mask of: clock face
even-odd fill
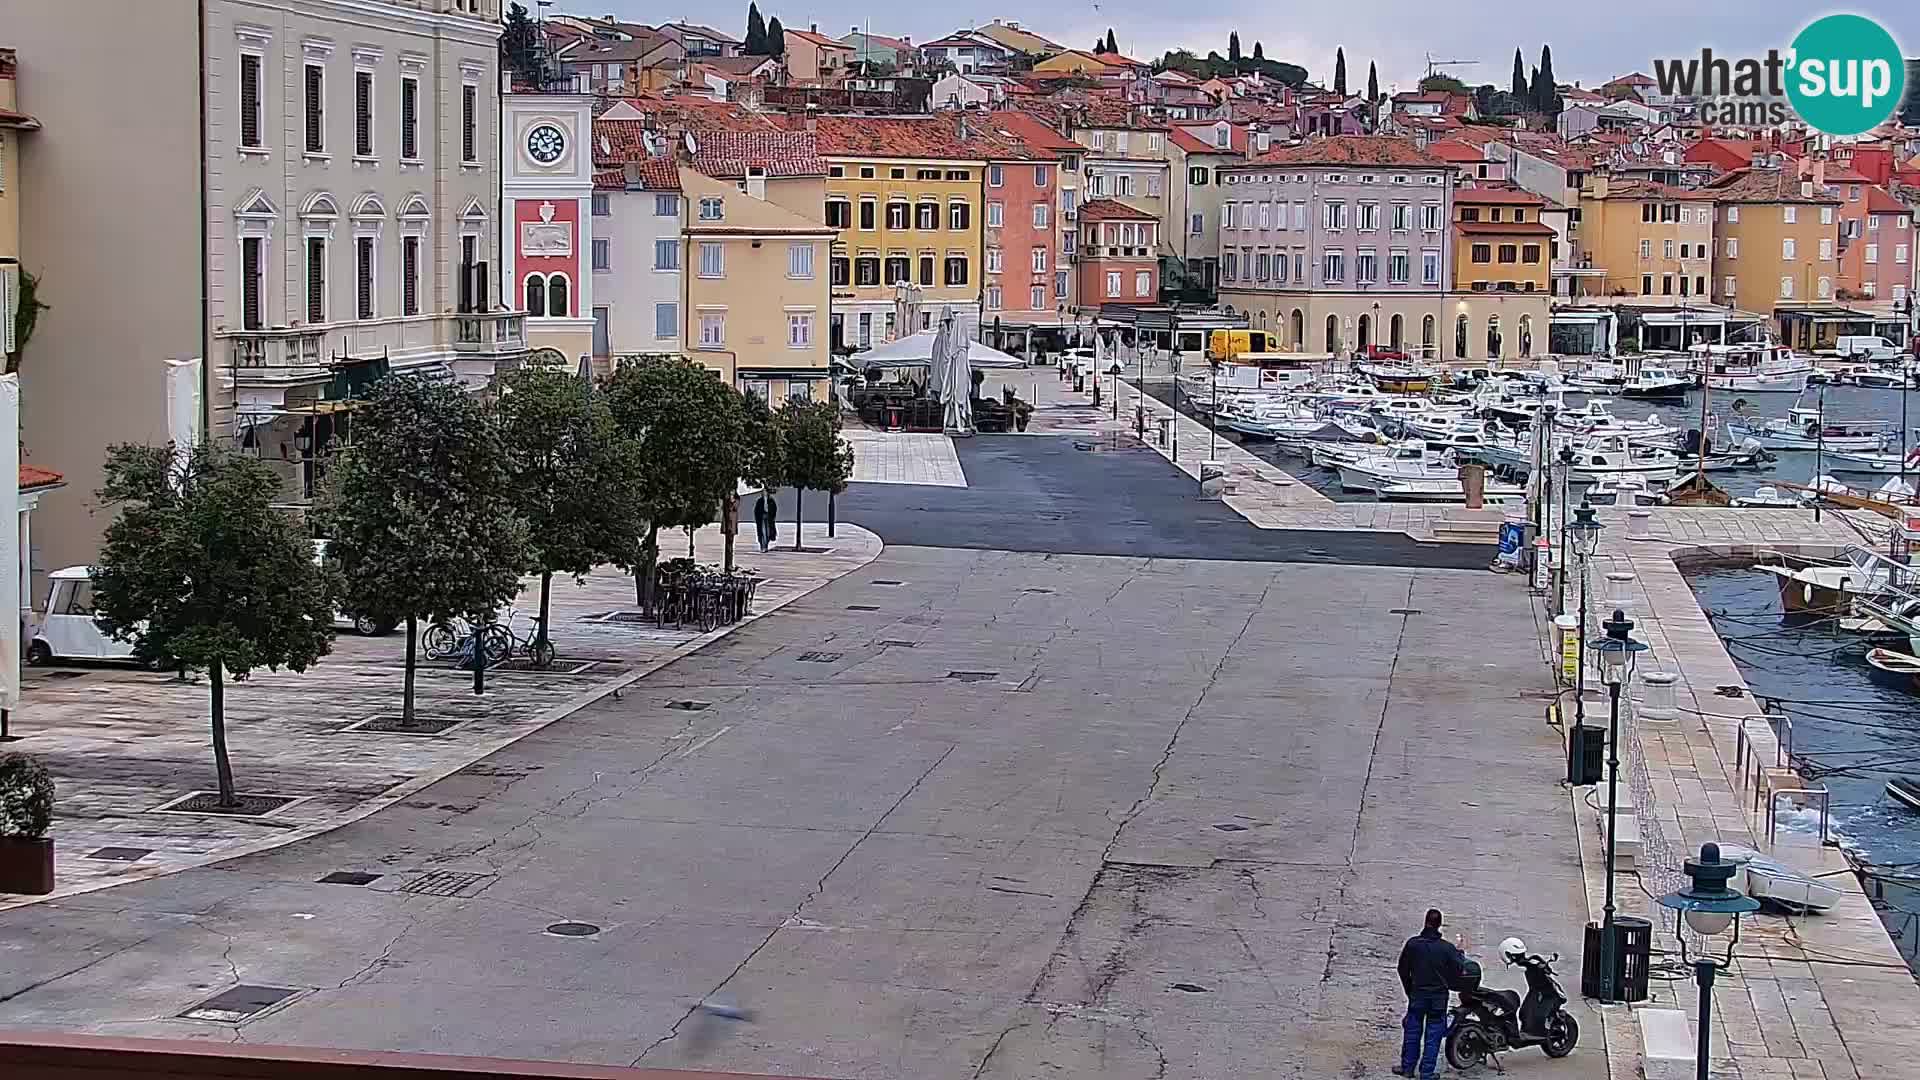
[[[527,137],[527,152],[537,162],[544,165],[553,164],[561,157],[565,149],[565,136],[559,128],[551,124],[542,124],[532,128]]]

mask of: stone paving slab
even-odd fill
[[[1653,920],[1656,949],[1678,950],[1654,897],[1681,885],[1680,861],[1710,839],[1766,849],[1764,813],[1754,811],[1754,799],[1735,760],[1742,720],[1760,709],[1749,697],[1728,697],[1725,688],[1746,692],[1744,681],[1674,561],[1677,554],[1741,555],[1773,550],[1832,551],[1885,529],[1885,520],[1865,513],[1824,513],[1817,523],[1810,511],[1655,508],[1649,519],[1649,539],[1629,540],[1625,510],[1602,510],[1602,546],[1592,566],[1593,582],[1616,570],[1635,574],[1630,615],[1650,648],[1639,668],[1675,672],[1680,719],[1663,722],[1636,716],[1629,698],[1623,711],[1622,785],[1630,790],[1642,826],[1642,871],[1617,876],[1616,911]],[[1794,919],[1761,916],[1747,919],[1733,969],[1715,983],[1712,1075],[1743,1080],[1813,1077],[1858,1080],[1908,1074],[1920,1052],[1920,991],[1840,853],[1812,834],[1783,825],[1771,854],[1842,889],[1842,902],[1830,913]],[[1602,785],[1592,795],[1574,794],[1591,917],[1598,922],[1604,895]],[[1639,1077],[1640,1036],[1629,1009],[1603,1011],[1613,1078]],[[1664,968],[1642,1006],[1698,1012],[1697,988],[1684,973]],[[1764,723],[1749,726],[1753,754],[1768,765],[1779,759],[1779,745]],[[1605,722],[1608,705],[1590,674],[1589,722]],[[1543,645],[1551,652],[1550,610],[1538,610]],[[1656,965],[1679,959],[1656,955]]]
[[[36,755],[54,773],[57,897],[166,874],[313,836],[415,796],[424,787],[742,626],[706,632],[607,619],[637,609],[631,578],[607,567],[580,581],[555,579],[551,603],[558,658],[551,672],[492,670],[483,697],[472,694],[472,673],[423,660],[416,676],[416,715],[456,723],[433,736],[352,730],[359,722],[400,713],[405,634],[368,639],[342,631],[332,653],[306,672],[260,672],[229,686],[225,700],[229,745],[240,793],[293,796],[297,801],[260,818],[155,811],[186,793],[214,788],[206,683],[114,665],[27,669],[22,703],[11,716],[16,749]],[[737,563],[761,574],[752,621],[872,561],[883,548],[878,536],[845,523],[829,538],[822,523],[808,523],[799,553],[785,547],[762,553],[750,542],[737,545]],[[708,527],[694,536],[696,558],[717,564],[722,556],[719,527]],[[529,579],[518,603],[518,632],[526,634],[538,605],[538,580]],[[661,538],[664,558],[686,553],[683,532]],[[130,858],[88,857],[106,847],[147,852]],[[0,910],[48,898],[0,896]],[[780,534],[791,545],[790,521]]]
[[[842,433],[855,452],[852,482],[967,487],[967,481],[950,437],[939,433],[921,432],[887,432],[849,426]]]

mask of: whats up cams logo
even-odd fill
[[[1819,18],[1801,30],[1787,50],[1771,49],[1763,57],[1727,58],[1705,47],[1698,57],[1654,61],[1654,79],[1662,95],[1698,100],[1700,121],[1708,125],[1769,126],[1785,123],[1794,115],[1824,134],[1843,136],[1861,134],[1888,120],[1899,108],[1906,94],[1906,67],[1900,47],[1889,32],[1872,19],[1852,14],[1836,14]]]

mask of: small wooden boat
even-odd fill
[[[1874,682],[1895,688],[1911,690],[1916,688],[1916,677],[1920,677],[1920,657],[1883,648],[1874,648],[1867,651],[1866,660],[1872,670],[1872,678]]]
[[[1886,793],[1897,802],[1912,810],[1920,811],[1920,777],[1895,777],[1886,783]]]

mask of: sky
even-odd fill
[[[1148,61],[1173,48],[1226,53],[1228,33],[1237,29],[1247,54],[1259,40],[1267,58],[1301,64],[1317,81],[1330,82],[1336,47],[1345,51],[1351,90],[1363,86],[1369,61],[1378,63],[1381,88],[1410,89],[1426,72],[1427,59],[1478,61],[1445,69],[1472,85],[1510,83],[1514,49],[1521,49],[1529,67],[1537,63],[1542,43],[1553,46],[1556,78],[1591,87],[1632,70],[1650,71],[1653,57],[1695,55],[1706,45],[1720,55],[1747,56],[1786,46],[1804,23],[1831,10],[1871,15],[1891,31],[1909,56],[1920,56],[1920,2],[1884,0],[1832,8],[1788,0],[1617,0],[1581,4],[1475,0],[1350,0],[1340,3],[1284,4],[1251,0],[1215,0],[1195,8],[1163,0],[1068,0],[1057,4],[1003,5],[974,0],[907,8],[861,0],[770,0],[761,11],[796,29],[816,24],[836,39],[857,25],[888,36],[909,35],[922,42],[997,18],[1013,21],[1070,47],[1085,48],[1111,27],[1123,52]],[[649,24],[685,19],[743,36],[747,5],[646,0],[559,0],[547,11],[592,16],[607,14]]]

